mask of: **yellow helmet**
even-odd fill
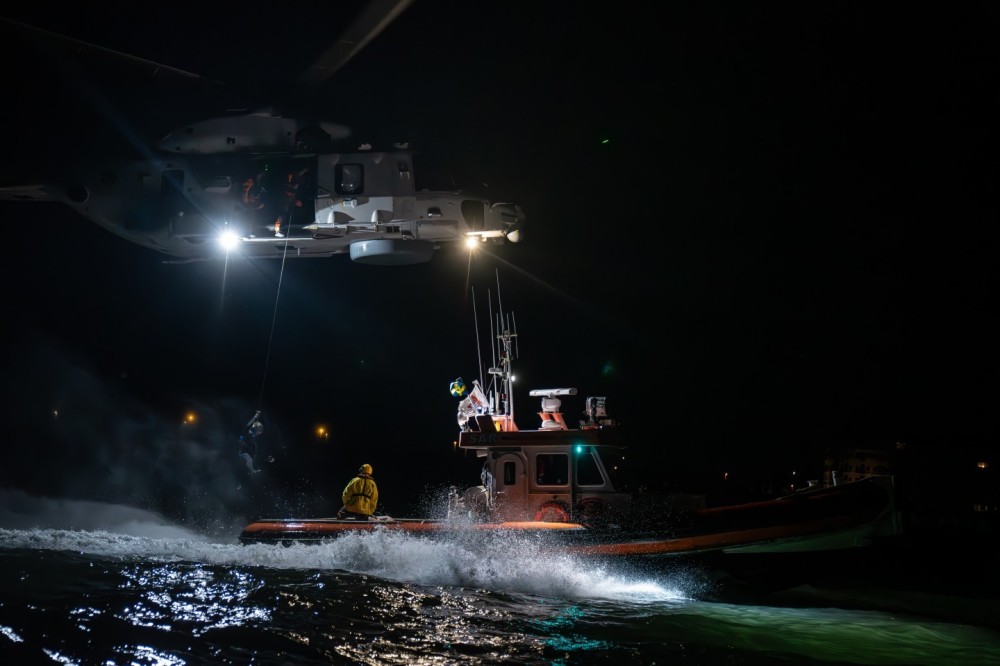
[[[359,469],[359,473],[364,474],[371,475],[373,471],[371,465],[367,464],[363,464]]]

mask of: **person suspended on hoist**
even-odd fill
[[[257,437],[263,433],[264,428],[260,419],[262,414],[261,410],[257,410],[254,415],[246,425],[246,434],[239,436],[239,456],[243,459],[251,473],[255,473],[260,471],[255,465],[258,449]]]

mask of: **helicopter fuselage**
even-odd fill
[[[348,253],[355,262],[382,265],[399,265],[426,262],[443,243],[477,242],[518,242],[525,217],[518,205],[499,203],[457,191],[417,191],[414,186],[412,153],[400,150],[390,152],[237,154],[154,154],[150,159],[115,164],[113,168],[88,167],[77,181],[61,185],[30,185],[0,188],[0,200],[59,201],[114,234],[182,262],[241,256],[249,258],[324,257]]]

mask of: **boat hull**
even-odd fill
[[[518,533],[533,533],[537,534],[583,532],[588,529],[582,524],[529,521],[516,521],[492,523],[466,523],[437,519],[379,517],[372,520],[359,520],[328,518],[269,518],[257,520],[244,527],[239,537],[239,542],[245,545],[261,543],[291,545],[297,543],[313,543],[334,539],[349,533],[369,533],[378,530],[384,530],[422,536],[445,536],[471,532]]]
[[[612,526],[599,528],[580,523],[531,521],[475,522],[434,519],[381,517],[371,520],[271,518],[254,521],[244,528],[238,540],[244,544],[274,544],[315,543],[345,535],[385,530],[425,537],[445,537],[463,534],[528,534],[544,536],[546,547],[556,552],[583,557],[615,558],[626,557],[641,558],[714,553],[734,555],[789,554],[843,550],[870,546],[879,538],[900,535],[899,519],[895,507],[892,479],[888,477],[874,477],[851,484],[812,490],[772,500],[705,509],[693,512],[674,525],[659,525],[652,529],[623,529]]]

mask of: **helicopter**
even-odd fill
[[[139,142],[134,157],[89,159],[67,166],[65,175],[0,186],[0,201],[45,202],[67,205],[84,218],[130,242],[162,254],[172,263],[242,258],[261,259],[348,256],[356,263],[376,265],[409,265],[430,261],[438,248],[451,244],[519,243],[526,217],[519,204],[495,200],[458,189],[417,189],[413,152],[404,141],[381,146],[355,139],[347,126],[306,115],[290,115],[270,105],[248,110],[244,108],[186,123],[166,131],[156,140]],[[356,13],[337,39],[303,70],[296,83],[315,86],[329,79],[411,4],[412,0],[373,0]],[[61,46],[78,59],[81,53],[128,61],[132,66],[154,68],[158,76],[197,81],[198,85],[220,87],[215,79],[1,17],[9,28]]]

